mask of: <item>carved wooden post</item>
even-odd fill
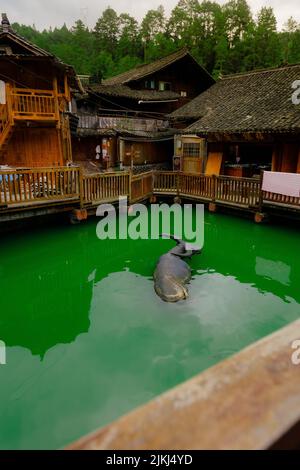
[[[84,200],[84,189],[83,176],[83,172],[81,167],[80,165],[79,172],[79,188],[80,202],[80,206],[81,210],[83,208]]]
[[[212,200],[209,204],[209,211],[212,212],[216,212],[217,210],[217,206],[215,202],[216,201],[217,191],[217,177],[214,173],[212,176]]]
[[[260,214],[262,212],[263,204],[263,194],[262,187],[263,183],[264,171],[262,170],[260,175],[260,179],[259,194],[259,210]]]
[[[129,204],[131,204],[132,194],[132,171],[130,170],[128,175],[129,181],[129,195],[128,193]]]
[[[176,197],[174,198],[174,202],[177,204],[181,204],[180,192],[181,188],[181,173],[179,172],[177,172],[176,177]]]
[[[264,220],[265,216],[266,215],[262,212],[263,210],[263,192],[262,187],[263,183],[264,171],[262,170],[260,175],[259,194],[259,199],[258,210],[255,214],[255,218],[254,219],[256,223],[260,223]]]

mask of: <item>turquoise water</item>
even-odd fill
[[[1,236],[0,278],[1,287],[0,310],[0,338],[7,344],[7,364],[0,367],[0,449],[49,449],[61,447],[89,432],[110,422],[128,411],[240,350],[249,344],[300,317],[300,293],[299,230],[283,226],[257,225],[250,221],[219,214],[207,214],[205,222],[205,245],[203,254],[192,260],[193,273],[189,299],[174,305],[163,302],[154,294],[152,276],[157,259],[174,245],[171,240],[101,241],[96,238],[96,218],[78,226],[58,225],[24,231]]]

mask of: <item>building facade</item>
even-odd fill
[[[183,129],[178,139],[177,148],[178,157],[182,159],[185,171],[203,172],[207,174],[221,174],[240,177],[250,177],[261,174],[261,170],[270,170],[278,172],[300,173],[300,105],[296,105],[292,98],[295,90],[294,85],[300,76],[300,65],[293,65],[272,69],[250,72],[223,77],[215,84],[188,104],[177,110],[169,116],[175,127]],[[191,151],[198,162],[190,163],[192,157]],[[189,143],[194,145],[185,145]]]
[[[0,165],[22,168],[63,166],[72,160],[71,139],[72,115],[69,111],[69,104],[71,100],[71,89],[79,89],[79,84],[74,70],[49,53],[32,44],[13,31],[6,15],[3,13],[0,28]]]

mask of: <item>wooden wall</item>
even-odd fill
[[[204,91],[213,84],[213,79],[207,75],[204,71],[202,72],[198,65],[189,57],[184,57],[176,62],[136,82],[132,82],[130,88],[143,89],[145,84],[145,80],[149,81],[154,80],[157,86],[159,81],[170,82],[171,84],[171,90],[180,94],[182,90],[188,93],[186,98],[180,98],[177,102],[168,104],[167,103],[160,105],[167,110],[161,112],[170,112],[184,105]],[[150,106],[149,104],[147,110],[151,110]],[[143,105],[144,107],[148,105]]]
[[[5,157],[2,157],[2,164],[6,164],[14,166],[27,167],[59,166],[64,165],[61,147],[59,139],[59,134],[55,127],[50,128],[16,128],[9,142]]]
[[[212,143],[208,144],[208,154],[206,166],[205,170],[205,174],[210,175],[218,175],[223,174],[222,168],[224,151],[222,143]]]
[[[170,163],[172,160],[173,152],[173,148],[174,144],[172,139],[171,141],[153,142],[135,142],[125,141],[123,159],[123,164],[127,166],[131,165],[131,158],[133,158],[133,163],[137,165],[146,163],[160,163],[169,161]]]
[[[95,151],[97,145],[101,145],[101,137],[84,137],[80,138],[74,137],[72,141],[73,161],[78,161],[95,160],[96,154],[96,149]]]
[[[275,144],[273,152],[272,165],[272,171],[275,171],[293,173],[300,172],[300,147],[299,143],[295,142],[289,143],[279,143]]]
[[[0,57],[0,66],[5,72],[5,76],[10,78],[8,79],[4,77],[3,79],[12,83],[15,83],[15,86],[19,88],[24,88],[48,90],[53,90],[53,79],[57,77],[58,85],[58,92],[64,92],[64,73],[53,66],[49,58],[40,59],[38,60],[34,59],[30,60],[29,58],[23,60],[21,59],[12,61],[4,57]]]
[[[73,161],[87,161],[89,160],[96,161],[96,148],[98,145],[102,146],[102,140],[104,137],[100,136],[88,136],[84,137],[76,137],[72,138],[72,145]],[[117,153],[117,141],[116,137],[105,137],[110,142],[109,150],[110,160],[110,166],[114,167],[117,163],[118,158]],[[102,158],[98,161],[102,163]]]

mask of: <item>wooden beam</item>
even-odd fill
[[[292,360],[292,343],[300,338],[300,319],[288,326],[252,345],[236,355],[220,363],[201,374],[128,414],[117,421],[70,445],[68,449],[82,449],[89,450],[106,449],[113,450],[124,449],[128,450],[139,449],[239,449],[300,448],[300,435],[298,431],[300,423],[300,365],[293,365]]]

